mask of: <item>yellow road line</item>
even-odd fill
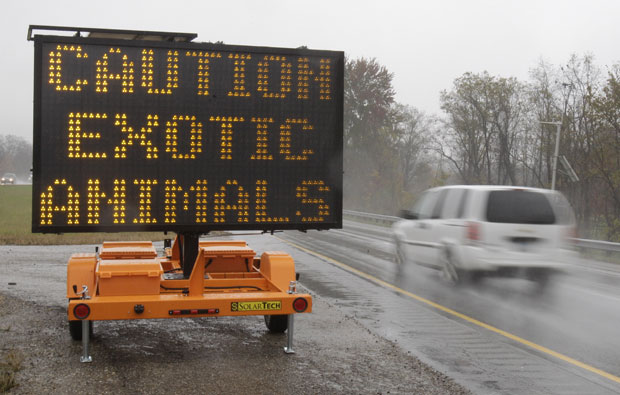
[[[563,361],[620,384],[620,377],[614,375],[547,348],[495,327],[480,321],[422,297],[402,289],[382,280],[343,263],[316,252],[303,247],[297,244],[275,236],[278,239],[302,251],[320,258],[348,271],[382,286],[389,288],[401,294],[405,295],[439,310],[493,332],[512,340],[532,348],[540,352],[550,355]]]

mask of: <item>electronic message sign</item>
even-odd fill
[[[184,43],[36,35],[35,47],[33,232],[73,232],[163,230],[182,232],[203,232],[228,229],[323,229],[342,226],[343,52],[239,46],[204,43]]]

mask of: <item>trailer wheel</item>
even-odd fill
[[[283,333],[287,330],[288,326],[288,315],[265,315],[264,317],[266,326],[271,333]]]
[[[72,320],[70,321],[69,322],[69,329],[71,337],[73,340],[80,341],[82,340],[82,321],[78,320]],[[89,329],[89,336],[92,337],[93,333],[93,323],[92,321],[88,321]]]

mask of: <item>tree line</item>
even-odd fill
[[[12,134],[0,135],[0,176],[6,173],[13,173],[17,175],[18,180],[25,181],[28,179],[32,165],[32,159],[33,155],[32,150],[32,144],[23,138]]]
[[[515,185],[551,188],[557,127],[540,122],[561,122],[559,154],[564,156],[578,175],[579,181],[571,180],[563,166],[558,164],[556,187],[566,195],[573,206],[578,220],[580,236],[620,241],[620,64],[604,68],[596,65],[591,55],[572,55],[566,64],[558,66],[541,61],[531,69],[528,80],[468,72],[455,79],[451,89],[440,92],[441,115],[428,115],[410,106],[395,102],[391,73],[374,59],[347,59],[345,69],[344,158],[345,162],[344,193],[345,208],[393,215],[401,208],[410,206],[420,192],[430,187],[451,184],[482,184]]]

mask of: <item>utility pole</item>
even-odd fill
[[[555,191],[556,180],[557,166],[559,154],[560,133],[561,127],[562,122],[551,122],[539,121],[540,124],[548,124],[556,126],[556,138],[554,155],[553,159],[552,178],[552,184],[551,189]]]

